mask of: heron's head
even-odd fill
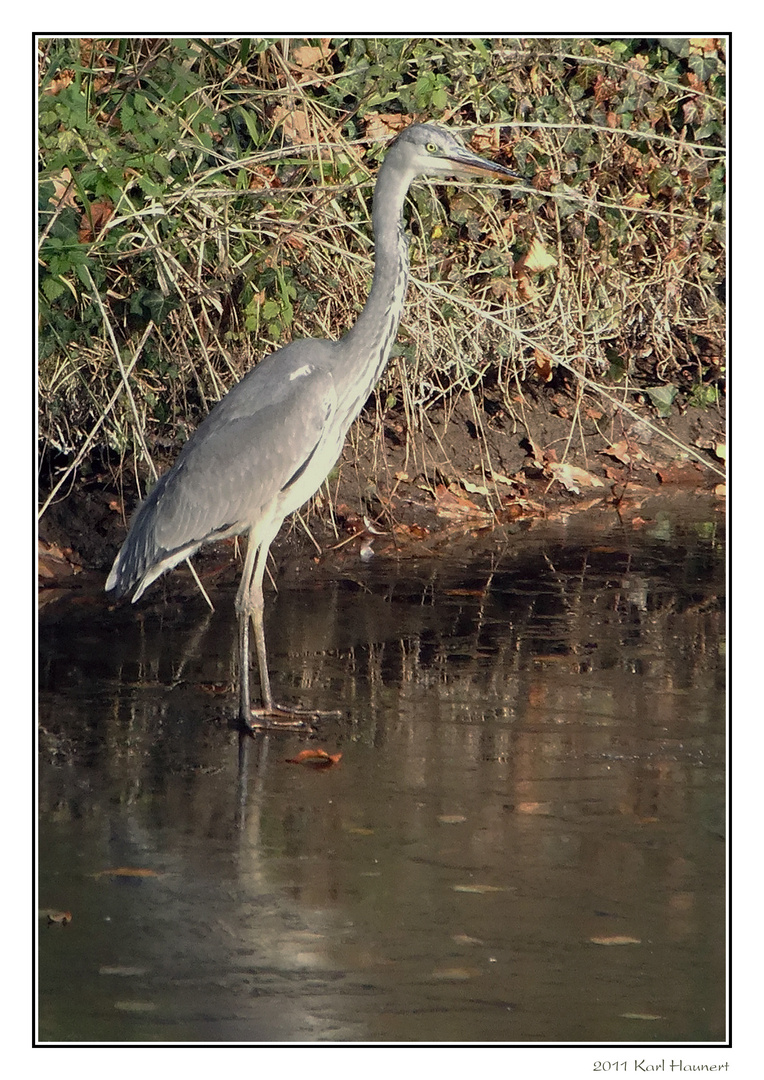
[[[456,134],[449,130],[430,124],[414,124],[403,130],[391,145],[387,155],[394,154],[397,162],[412,177],[423,175],[432,177],[481,175],[519,179],[519,175],[499,164],[482,158],[468,149]]]

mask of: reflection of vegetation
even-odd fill
[[[570,368],[608,386],[642,385],[664,413],[676,397],[705,407],[716,403],[724,374],[723,330],[725,57],[723,40],[462,40],[382,39],[262,40],[52,39],[40,41],[40,388],[43,447],[70,462],[91,434],[90,451],[129,457],[137,447],[181,438],[231,382],[267,351],[293,337],[339,335],[351,324],[365,299],[371,272],[369,193],[383,138],[414,119],[441,119],[477,131],[475,147],[515,165],[527,179],[519,198],[498,185],[444,187],[438,200],[424,185],[412,192],[413,284],[397,351],[407,362],[391,366],[381,393],[389,408],[430,409],[461,391],[490,386],[508,408],[539,370]],[[121,390],[115,349],[128,368],[132,399]]]
[[[328,567],[325,587],[343,594],[317,607],[305,606],[304,597],[284,592],[271,624],[275,655],[281,657],[284,695],[323,708],[332,697],[351,713],[357,738],[373,737],[374,727],[364,729],[358,718],[378,718],[392,709],[413,737],[424,713],[448,711],[451,721],[471,725],[480,708],[503,722],[493,737],[509,738],[528,718],[529,702],[545,700],[549,723],[566,695],[572,695],[563,709],[587,725],[580,711],[594,692],[615,724],[642,716],[649,697],[658,713],[677,711],[677,693],[693,690],[701,697],[723,681],[725,555],[723,520],[715,517],[682,523],[671,513],[661,512],[637,534],[610,529],[581,529],[581,545],[574,543],[569,524],[565,543],[545,536],[537,529],[502,553],[499,535],[491,536],[491,556],[471,557],[450,562],[416,561],[399,576],[388,565],[364,570],[364,588],[339,565]],[[159,754],[195,755],[196,713],[212,705],[215,716],[226,710],[227,697],[207,699],[198,686],[233,686],[236,626],[227,603],[201,623],[183,605],[173,608],[179,623],[135,624],[126,614],[125,633],[109,660],[125,682],[108,728],[93,718],[98,753],[122,755],[126,739],[147,740],[145,766],[151,769]],[[154,703],[148,701],[143,719],[138,719],[135,687],[148,670],[159,694],[188,695],[189,714],[177,737],[191,745],[183,751],[168,741],[156,742]],[[77,745],[89,741],[87,711],[78,716],[83,729],[64,728],[52,717],[57,754],[78,756]],[[63,695],[69,693],[55,661],[56,622],[49,627],[52,680]],[[698,702],[695,720],[714,715],[723,704],[711,695],[708,706]],[[86,677],[90,659],[83,652],[81,673],[72,660],[73,693]],[[67,628],[63,643],[91,640],[92,632],[72,634]],[[170,658],[184,656],[180,671]]]
[[[572,1039],[612,1037],[618,1015],[638,1008],[662,1015],[666,1040],[723,1037],[724,787],[723,529],[710,518],[682,526],[667,516],[634,532],[608,527],[564,542],[535,530],[470,562],[422,562],[404,568],[334,568],[316,603],[316,581],[297,593],[282,585],[269,636],[282,696],[346,711],[341,723],[322,724],[313,741],[293,734],[248,741],[243,783],[237,787],[237,739],[224,722],[232,699],[205,694],[198,685],[226,684],[235,650],[235,624],[227,603],[198,624],[198,604],[157,604],[139,624],[125,610],[108,612],[109,648],[94,655],[92,641],[105,638],[98,606],[77,603],[46,608],[41,631],[41,900],[73,913],[72,927],[93,925],[92,944],[80,934],[59,961],[60,938],[42,938],[42,989],[52,967],[59,980],[41,1006],[41,1019],[62,1038],[123,1035],[108,996],[124,1000],[126,978],[98,977],[99,1001],[87,1009],[100,963],[140,965],[150,971],[150,999],[160,1009],[155,1037],[166,1040],[185,1016],[206,1021],[233,1014],[225,989],[236,991],[235,1013],[273,1001],[307,1001],[312,1025],[336,1016],[368,1025],[360,1034],[422,1038],[442,1021],[446,1039],[507,1036]],[[594,935],[625,935],[642,940],[636,984],[618,963],[590,955]],[[320,775],[284,761],[319,746],[343,759]],[[132,882],[93,873],[115,866],[150,867],[162,875]],[[479,968],[454,991],[431,977],[433,969]],[[583,973],[591,986],[612,975],[612,993],[574,995]],[[510,999],[540,1004],[509,1013],[507,1030],[497,1027]],[[144,1000],[144,984],[135,977],[133,996]]]

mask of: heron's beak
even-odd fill
[[[463,156],[455,156],[450,159],[453,163],[455,172],[460,174],[489,176],[519,180],[523,179],[523,177],[500,164],[482,158],[467,151]]]

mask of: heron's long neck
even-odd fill
[[[373,225],[375,244],[375,266],[372,287],[366,304],[355,325],[339,342],[343,360],[339,372],[335,372],[342,411],[346,414],[348,425],[357,416],[381,375],[388,360],[400,321],[408,280],[408,244],[402,214],[404,200],[411,181],[410,176],[401,172],[388,157],[380,172],[374,192]]]

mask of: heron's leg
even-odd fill
[[[342,714],[336,711],[325,712],[282,705],[274,703],[270,683],[264,625],[264,610],[263,579],[271,537],[263,537],[256,546],[251,538],[236,604],[239,617],[240,702],[239,709],[240,721],[251,730],[258,727],[293,728],[302,729],[309,727],[308,720],[329,717],[337,718]],[[250,704],[249,671],[249,619],[253,625],[260,678],[262,707],[253,709]]]
[[[235,604],[238,622],[239,702],[239,720],[248,726],[251,714],[250,703],[249,621],[250,617],[249,600],[252,577],[254,572],[258,547],[250,536],[244,568]]]
[[[239,640],[238,657],[239,687],[239,718],[244,721],[250,714],[250,684],[249,661],[249,618],[246,612],[238,614],[238,636]]]
[[[259,673],[262,705],[263,713],[268,714],[274,713],[274,707],[270,684],[264,628],[264,600],[262,584],[268,551],[268,547],[262,544],[258,552],[248,598],[248,609],[254,630]]]
[[[239,623],[239,719],[243,726],[250,730],[256,727],[295,727],[301,730],[306,726],[306,717],[316,717],[316,712],[292,709],[274,704],[270,684],[264,626],[264,608],[263,581],[267,556],[272,536],[254,537],[250,536],[245,564],[236,602],[236,607]],[[259,672],[262,707],[253,709],[250,703],[250,618],[254,632]],[[269,719],[280,718],[278,723],[270,724]]]

